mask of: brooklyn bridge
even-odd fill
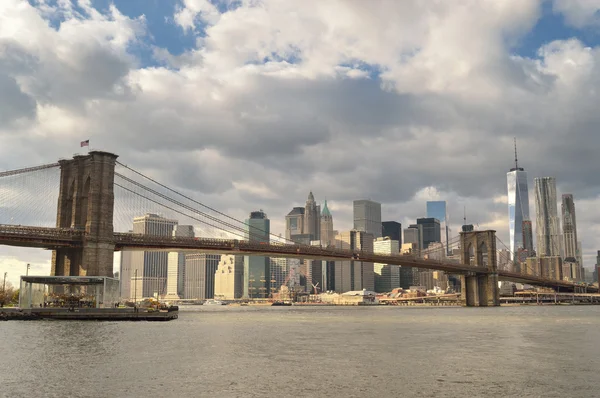
[[[463,232],[453,241],[460,250],[460,262],[431,259],[431,252],[420,255],[393,254],[387,255],[329,247],[309,246],[292,242],[272,234],[268,242],[252,239],[252,233],[244,222],[165,185],[118,161],[118,155],[101,151],[92,151],[50,164],[0,172],[0,244],[5,245],[52,250],[51,275],[56,276],[113,276],[113,252],[128,250],[161,251],[190,251],[206,253],[255,255],[338,261],[362,261],[443,271],[460,277],[462,300],[466,306],[499,306],[499,281],[511,281],[552,288],[565,293],[583,289],[577,284],[552,278],[509,265],[499,270],[496,257],[497,246],[501,244],[492,230]],[[204,236],[195,238],[145,235],[116,230],[115,225],[126,225],[124,221],[149,209],[186,217],[201,227]],[[56,210],[55,221],[48,213],[48,204]],[[586,287],[588,292],[597,291],[597,288]]]

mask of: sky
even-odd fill
[[[519,165],[528,172],[530,191],[535,177],[552,176],[557,180],[558,194],[573,193],[585,267],[592,267],[600,242],[600,176],[596,154],[600,146],[598,100],[600,88],[600,0],[458,0],[454,1],[272,0],[29,0],[1,0],[0,9],[0,170],[16,169],[66,158],[79,150],[79,141],[89,139],[92,148],[115,152],[123,162],[236,218],[245,218],[251,210],[263,209],[271,220],[272,232],[284,233],[284,218],[293,206],[303,205],[311,189],[320,204],[326,198],[337,230],[352,229],[352,200],[368,198],[382,203],[383,220],[396,220],[406,225],[426,215],[426,200],[447,200],[453,232],[459,232],[465,206],[469,223],[498,230],[498,236],[508,244],[506,173],[514,164],[513,137],[519,142]],[[49,273],[49,252],[1,247],[0,268],[15,283],[29,261],[36,274]]]

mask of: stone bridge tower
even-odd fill
[[[57,228],[70,228],[85,231],[86,235],[83,242],[83,246],[78,248],[63,248],[53,251],[51,275],[58,276],[113,276],[114,237],[113,231],[114,183],[114,172],[117,155],[111,153],[99,151],[91,151],[86,155],[78,155],[72,159],[59,161],[61,172],[57,216]]]
[[[499,306],[499,300],[498,275],[496,252],[496,240],[495,231],[491,230],[479,231],[461,232],[460,236],[461,246],[461,262],[466,265],[481,267],[485,273],[472,273],[461,275],[461,299],[466,306]]]

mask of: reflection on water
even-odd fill
[[[0,396],[89,397],[119,396],[210,397],[321,396],[331,397],[414,396],[454,397],[458,396],[597,397],[597,376],[600,369],[600,307],[425,308],[363,307],[246,307],[195,306],[182,309],[179,320],[164,323],[94,322],[0,322]]]

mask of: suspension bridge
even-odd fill
[[[114,251],[188,251],[206,253],[251,255],[337,261],[361,261],[443,271],[460,276],[463,300],[467,306],[499,305],[498,280],[504,280],[554,288],[565,292],[578,290],[579,286],[574,283],[538,275],[528,270],[498,269],[496,258],[497,239],[494,231],[463,232],[453,242],[460,249],[460,262],[432,258],[434,253],[425,251],[424,256],[395,254],[386,255],[329,247],[301,245],[281,237],[251,228],[244,222],[192,198],[190,193],[180,189],[176,190],[118,161],[116,154],[100,151],[91,151],[86,155],[78,155],[49,164],[0,172],[0,245],[39,248],[53,251],[51,274],[57,276],[112,276]],[[132,233],[131,228],[133,218],[149,213],[160,214],[164,217],[193,225],[199,232],[196,237],[164,236]]]

